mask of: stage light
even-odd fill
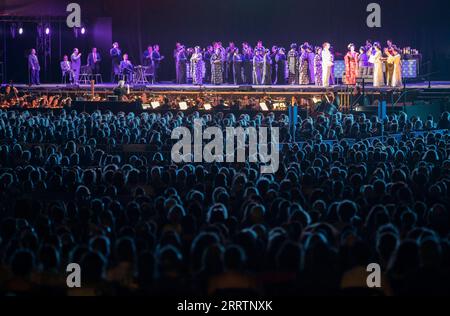
[[[20,26],[18,33],[19,31],[19,35],[22,35],[24,33],[24,29],[21,27]]]
[[[212,105],[210,103],[206,103],[205,105],[204,103],[204,109],[208,111],[212,109]]]
[[[81,33],[83,36],[86,32],[86,31],[85,27],[82,27],[81,29]]]
[[[269,111],[269,108],[268,108],[266,103],[260,103],[261,110],[265,112]]]
[[[156,101],[155,102],[151,102],[151,105],[153,109],[155,109],[159,108],[161,104],[159,103],[161,102]]]
[[[46,27],[45,32],[46,35],[49,35],[50,33],[50,28],[48,27]]]
[[[184,111],[188,109],[188,105],[187,102],[179,102],[179,106],[180,110]]]

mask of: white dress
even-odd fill
[[[376,51],[375,55],[374,56],[374,79],[373,86],[376,87],[380,87],[384,86],[383,64],[382,60],[382,55],[381,51]]]
[[[400,54],[396,54],[398,55],[394,56],[394,69],[392,81],[392,87],[401,87],[403,86],[402,79],[402,63],[401,56]]]
[[[332,65],[333,64],[331,52],[328,50],[323,50],[322,53],[322,77],[323,87],[329,87],[331,75]]]

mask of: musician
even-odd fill
[[[91,53],[88,55],[87,64],[89,68],[90,68],[93,75],[99,74],[100,72],[101,55],[97,52],[97,48],[93,48]]]
[[[32,49],[29,56],[28,57],[28,67],[30,75],[30,84],[33,85],[40,85],[40,66],[38,58],[36,54],[36,50]]]
[[[144,50],[143,57],[143,66],[153,67],[153,58],[152,60],[153,54],[153,46],[151,45],[150,44],[145,52]]]
[[[120,72],[127,82],[131,82],[134,71],[134,67],[129,58],[128,54],[124,54],[123,57],[123,59],[120,64]]]
[[[78,48],[74,48],[74,50],[71,56],[71,67],[73,71],[74,81],[74,83],[78,83],[79,82],[79,78],[81,66],[81,55],[83,55],[79,52]]]
[[[111,78],[111,82],[115,82],[115,77],[119,75],[120,73],[120,68],[121,54],[122,56],[121,50],[119,46],[119,43],[115,42],[110,50],[110,54],[112,65]]]
[[[73,73],[70,62],[67,55],[64,55],[63,60],[62,62],[61,60],[60,66],[62,73],[63,78],[65,78],[67,76],[69,76],[69,82],[73,83]]]
[[[154,64],[154,82],[156,83],[159,77],[159,71],[161,62],[165,57],[160,55],[160,46],[157,44],[156,43],[153,47],[152,59]]]

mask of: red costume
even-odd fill
[[[358,73],[358,60],[359,54],[355,52],[348,52],[345,57],[346,80],[346,84],[352,85],[356,85],[356,80]]]

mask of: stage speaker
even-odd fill
[[[108,101],[111,102],[118,102],[119,100],[118,96],[116,95],[108,95],[107,98]]]

